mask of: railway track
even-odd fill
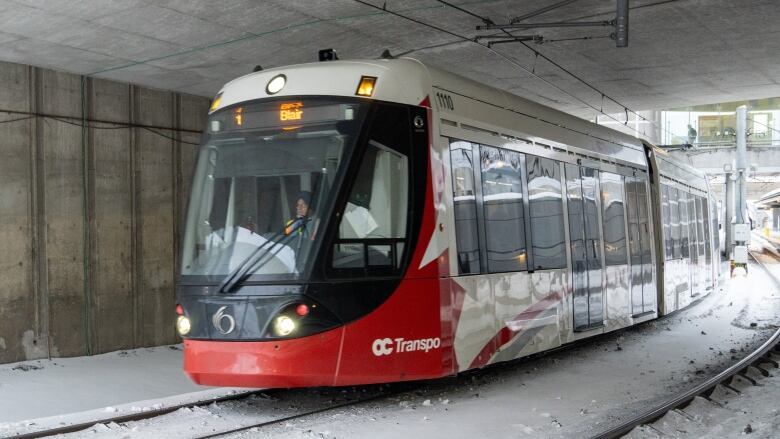
[[[760,346],[741,360],[714,376],[691,389],[679,394],[636,416],[610,429],[592,437],[592,439],[607,439],[620,438],[640,426],[647,425],[659,419],[670,412],[684,408],[697,397],[702,397],[716,404],[710,397],[719,385],[738,393],[741,393],[730,385],[737,376],[754,385],[758,385],[757,380],[750,376],[749,368],[766,377],[770,375],[769,371],[764,365],[770,365],[775,368],[780,367],[777,361],[771,357],[774,355],[780,355],[780,327]],[[750,252],[752,259],[761,267],[780,290],[780,281],[760,259]]]
[[[336,409],[357,405],[376,400],[385,398],[399,392],[392,392],[373,395],[367,397],[335,404],[324,407],[274,419],[251,424],[231,429],[199,436],[194,436],[194,439],[207,439],[227,436],[233,434],[254,429],[269,427],[276,425],[280,425],[293,420],[319,414]]]
[[[183,409],[204,408],[216,403],[242,400],[256,395],[269,396],[286,391],[286,389],[261,389],[245,392],[183,404],[173,405],[156,409],[94,421],[86,422],[10,436],[7,438],[20,439],[33,439],[86,431],[98,424],[116,424],[123,425],[129,422],[134,422],[152,419]],[[388,397],[408,390],[407,386],[401,385],[388,389],[384,386],[378,386],[376,391],[366,396],[339,402],[279,417],[216,432],[210,432],[201,436],[192,436],[193,439],[201,439],[221,437],[255,428],[262,428],[285,423],[289,421],[319,414],[332,410],[353,406]]]
[[[183,408],[190,408],[210,405],[210,404],[246,398],[252,395],[258,394],[265,391],[257,391],[241,392],[231,395],[227,395],[189,403],[174,405],[134,413],[96,420],[72,424],[60,427],[36,431],[15,435],[7,436],[7,438],[20,439],[33,439],[65,434],[78,432],[89,428],[97,424],[106,424],[111,423],[122,424],[128,422],[139,421],[153,418],[167,414]]]
[[[205,407],[215,403],[239,400],[262,394],[269,396],[285,391],[285,389],[270,389],[245,392],[211,399],[172,406],[95,421],[76,424],[12,436],[17,439],[37,438],[77,432],[89,429],[98,424],[107,424],[114,423],[122,425],[130,422],[147,420],[162,416],[186,408]],[[254,429],[262,429],[284,424],[290,421],[320,414],[330,411],[383,399],[409,391],[409,386],[400,383],[392,386],[378,387],[379,390],[364,397],[360,397],[269,419],[215,432],[209,432],[201,436],[191,436],[197,439],[223,437]],[[520,363],[537,360],[542,357],[591,344],[619,335],[624,330],[620,330],[561,346],[557,348],[511,362],[503,363],[490,368],[513,367]],[[681,399],[673,408],[653,410],[653,414],[632,420],[629,427],[628,422],[596,437],[603,438],[620,437],[637,425],[659,417],[671,409],[685,404],[696,396],[708,393],[706,388]],[[728,369],[737,371],[725,376],[720,382],[727,381],[728,377],[739,373],[753,363],[748,361],[752,355]],[[640,327],[647,323],[661,321],[675,315],[671,314],[627,329]],[[780,333],[776,333],[773,339],[776,344],[780,337]]]

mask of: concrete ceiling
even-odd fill
[[[314,61],[320,48],[335,48],[342,59],[375,58],[387,47],[393,54],[435,45],[445,45],[414,52],[411,56],[584,117],[596,113],[578,99],[601,109],[602,96],[541,59],[535,59],[532,51],[518,44],[500,44],[493,48],[579,99],[573,98],[478,45],[349,0],[68,0],[0,0],[0,59],[211,97],[228,80],[250,72],[255,65],[271,67]],[[551,42],[533,47],[631,109],[657,109],[776,96],[780,96],[780,14],[777,0],[630,0],[630,47],[619,49],[606,37],[612,28],[537,29],[516,34],[539,34],[551,40],[589,36],[603,37],[598,39]],[[432,0],[366,0],[375,4],[467,37],[497,32],[474,30],[481,20]],[[559,1],[555,0],[449,0],[456,5],[499,23]],[[615,0],[580,0],[528,21],[605,20],[614,18]],[[606,101],[603,110],[615,113],[623,109]]]

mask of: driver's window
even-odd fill
[[[338,269],[375,268],[394,269],[400,267],[407,232],[409,164],[407,156],[399,152],[397,143],[408,142],[408,117],[405,109],[387,109],[383,117],[377,117],[359,169],[352,182],[352,188],[340,220],[337,239],[333,248],[333,267]]]

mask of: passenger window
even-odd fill
[[[682,190],[678,190],[679,196],[678,201],[680,224],[680,235],[681,239],[680,244],[682,258],[690,258],[689,249],[689,223],[687,207],[687,200],[688,194]]]
[[[474,177],[474,168],[472,144],[464,141],[452,141],[450,145],[454,211],[458,268],[460,274],[475,274],[480,272],[480,251],[478,234],[477,215],[476,192]]]
[[[524,271],[527,267],[525,224],[522,184],[523,155],[516,152],[481,145],[480,154],[484,217],[488,271],[493,272]]]
[[[671,220],[670,226],[671,230],[672,246],[673,254],[672,258],[677,259],[681,258],[681,244],[680,221],[678,204],[679,194],[678,190],[670,188],[669,191],[669,208]]]
[[[526,156],[526,164],[528,184],[528,193],[534,269],[553,269],[566,267],[566,259],[560,164],[550,159],[531,156]]]
[[[605,172],[601,172],[602,215],[605,250],[605,260],[607,265],[622,265],[627,263],[624,205],[623,177],[619,175]]]
[[[662,214],[664,243],[665,259],[669,260],[673,258],[671,227],[671,221],[669,199],[669,186],[661,184],[662,202]]]

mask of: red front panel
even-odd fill
[[[439,280],[435,279],[405,280],[388,300],[379,308],[367,316],[345,327],[345,334],[341,362],[336,379],[336,385],[344,385],[435,378],[452,373],[451,365],[446,368],[444,359],[451,357],[451,346],[445,346],[442,342],[439,303]]]
[[[297,387],[334,385],[334,381],[343,331],[343,327],[320,334],[297,339],[268,342],[244,342],[184,340],[184,371],[195,383],[214,386],[264,387]]]

